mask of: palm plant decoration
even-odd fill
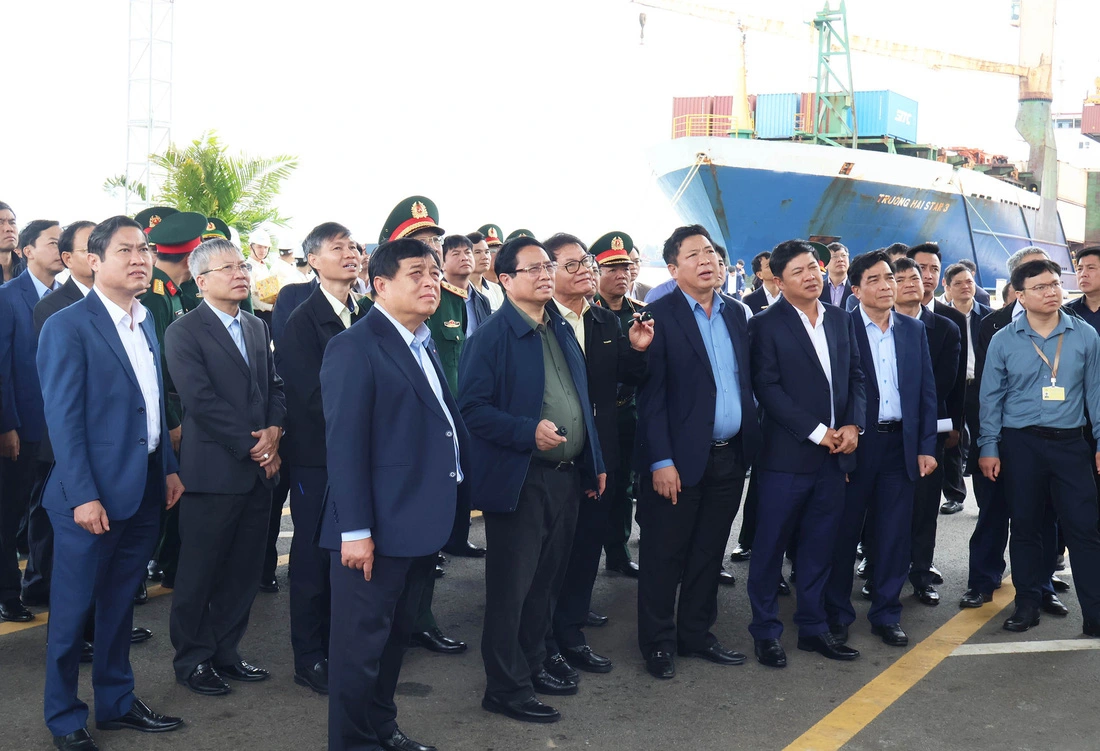
[[[173,144],[162,154],[152,155],[151,163],[166,176],[152,202],[220,218],[245,236],[263,222],[285,227],[289,217],[282,216],[273,204],[283,181],[299,166],[296,157],[288,155],[263,158],[227,154],[215,132],[204,133],[182,149]],[[104,187],[107,192],[128,191],[145,201],[149,192],[147,186],[138,182],[130,183],[121,175],[106,180]]]

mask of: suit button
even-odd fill
[[[451,437],[453,437],[453,432],[451,431],[447,431],[445,435],[450,438]]]
[[[146,445],[146,439],[139,439],[139,444],[142,445]]]
[[[145,408],[143,407],[139,407],[138,410],[137,410],[139,414],[144,414],[145,412]]]
[[[451,472],[449,476],[452,478],[456,478],[456,474],[455,472]]]

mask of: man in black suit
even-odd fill
[[[962,344],[959,328],[952,320],[933,312],[923,304],[926,286],[922,279],[924,272],[912,258],[900,258],[895,263],[895,278],[897,286],[897,300],[895,308],[898,313],[921,320],[924,324],[937,392],[937,437],[935,459],[941,463],[949,431],[962,424],[962,415],[952,398],[957,389],[958,365]],[[934,606],[940,601],[934,586],[932,567],[943,473],[942,467],[937,467],[933,472],[916,480],[912,513],[912,563],[910,578],[918,598],[923,604]],[[864,554],[876,544],[870,523],[864,534]]]
[[[361,322],[332,338],[326,350],[320,376],[325,422],[328,487],[321,518],[319,545],[331,551],[330,570],[332,597],[329,727],[329,751],[384,748],[388,751],[436,751],[409,738],[398,728],[394,694],[425,581],[431,574],[438,551],[450,533],[460,493],[466,492],[466,462],[471,453],[469,438],[425,322],[439,305],[442,274],[437,257],[428,245],[407,237],[380,244],[370,259],[375,304]]]
[[[237,648],[247,626],[250,609],[258,589],[269,522],[272,489],[277,481],[281,462],[279,450],[286,410],[281,378],[275,372],[267,324],[238,307],[249,295],[249,265],[235,245],[224,239],[210,239],[194,250],[187,261],[204,299],[198,307],[169,326],[166,335],[167,360],[184,409],[179,471],[188,489],[180,506],[181,554],[170,620],[170,635],[176,651],[174,666],[177,680],[203,696],[229,693],[225,678],[247,682],[267,679],[269,673],[242,660]]]
[[[607,237],[606,248],[599,258],[590,254],[581,239],[566,233],[559,233],[545,241],[546,251],[556,263],[554,302],[558,310],[573,329],[586,361],[589,394],[608,477],[613,479],[618,468],[619,444],[617,402],[618,384],[637,385],[644,375],[646,364],[644,353],[652,340],[652,323],[637,323],[630,329],[629,338],[623,335],[618,317],[611,310],[588,303],[586,296],[591,288],[594,268],[608,263],[629,264],[630,260],[621,237],[616,250],[610,247],[612,238]],[[571,551],[565,567],[553,612],[551,630],[547,637],[547,658],[543,666],[553,675],[576,681],[575,668],[603,674],[613,669],[611,661],[590,649],[583,631],[590,611],[593,585],[597,574],[613,488],[607,487],[602,495],[596,499],[581,498]],[[602,248],[602,237],[594,247]]]
[[[843,309],[853,294],[851,285],[847,275],[849,264],[849,255],[847,247],[837,241],[827,246],[830,254],[826,269],[826,274],[822,290],[819,299],[824,303],[830,303]]]
[[[647,308],[656,321],[648,376],[639,393],[638,454],[636,460],[641,477],[637,519],[641,528],[638,606],[639,644],[649,674],[665,680],[675,675],[673,651],[724,665],[742,665],[745,655],[724,647],[710,631],[717,619],[717,590],[725,546],[743,491],[746,472],[761,442],[752,390],[746,315],[739,304],[713,289],[722,262],[707,231],[700,224],[677,228],[665,242],[662,256],[677,279],[677,288]]]
[[[779,299],[781,293],[775,278],[770,269],[770,251],[763,251],[755,256],[750,263],[755,278],[760,282],[756,289],[744,297],[743,301],[749,308],[753,315],[764,310]]]
[[[822,281],[814,246],[799,240],[783,242],[772,251],[770,264],[784,298],[749,321],[754,390],[763,414],[763,445],[753,471],[759,475],[761,497],[768,500],[759,509],[747,588],[754,616],[750,628],[758,661],[770,667],[786,667],[787,658],[779,640],[784,627],[779,618],[776,585],[780,578],[783,555],[792,538],[796,546],[798,647],[837,660],[854,660],[860,655],[829,631],[824,608],[824,592],[833,556],[833,548],[845,501],[845,473],[855,470],[855,453],[865,418],[865,388],[854,323],[843,309],[821,303]]]
[[[275,355],[276,368],[283,380],[287,406],[287,436],[280,446],[290,479],[290,508],[294,526],[289,566],[291,642],[294,654],[295,682],[322,694],[328,693],[328,649],[330,618],[329,554],[315,543],[328,478],[325,437],[325,423],[320,378],[323,356],[328,342],[363,317],[371,303],[357,304],[350,291],[357,278],[360,257],[347,228],[332,221],[314,228],[302,243],[320,282],[309,298],[293,312],[285,325]]]
[[[958,263],[947,267],[944,272],[943,282],[945,289],[950,290],[951,306],[965,316],[964,342],[959,358],[965,359],[966,388],[964,402],[964,430],[959,441],[954,448],[945,450],[944,459],[944,501],[940,507],[940,514],[952,514],[962,510],[966,494],[964,471],[968,449],[975,446],[978,435],[978,397],[979,385],[975,378],[976,363],[975,346],[979,336],[981,320],[991,312],[990,308],[978,301],[976,294],[976,283],[972,273],[966,265]]]

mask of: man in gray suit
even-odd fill
[[[282,382],[274,368],[270,334],[265,322],[238,307],[248,297],[250,265],[235,245],[221,238],[206,241],[193,251],[187,263],[203,297],[203,303],[168,327],[165,337],[167,361],[184,409],[179,475],[188,483],[180,508],[181,553],[170,621],[171,640],[176,651],[174,664],[177,680],[198,694],[215,695],[230,692],[224,677],[239,681],[261,681],[269,674],[241,660],[238,649],[259,584],[269,523],[272,489],[277,482],[281,460],[278,452],[286,410]]]

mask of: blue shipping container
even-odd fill
[[[790,139],[794,135],[796,120],[800,105],[800,95],[796,93],[789,94],[762,94],[757,96],[755,119],[756,136],[761,139]]]
[[[859,137],[875,137],[888,136],[904,142],[917,143],[918,102],[891,91],[881,91],[858,91],[854,93],[854,105],[856,121],[858,125],[857,132]],[[848,122],[851,126],[851,116]]]

